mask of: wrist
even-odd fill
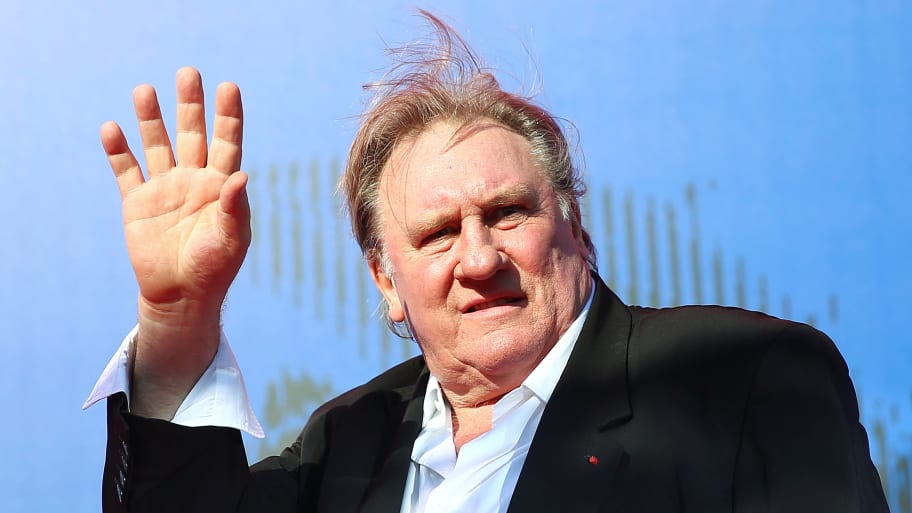
[[[137,394],[138,407],[150,416],[169,419],[183,399],[211,363],[218,349],[220,334],[221,304],[202,304],[193,301],[183,300],[165,304],[151,303],[140,296],[138,330],[134,343],[134,355],[131,381]]]

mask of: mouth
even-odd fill
[[[500,306],[516,304],[523,300],[520,298],[509,298],[505,297],[488,301],[484,301],[472,304],[464,311],[467,313],[471,313],[475,312]]]

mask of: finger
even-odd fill
[[[140,134],[142,139],[146,163],[150,177],[168,171],[174,167],[174,159],[170,142],[161,114],[160,108],[155,91],[149,84],[137,86],[133,94],[134,106],[139,124]]]
[[[207,158],[207,140],[205,118],[204,97],[200,73],[192,67],[184,67],[179,70],[176,77],[177,93],[177,126],[176,143],[177,163],[182,167],[201,168],[206,166]]]
[[[216,114],[213,126],[213,137],[209,153],[209,166],[225,174],[229,174],[240,169],[242,150],[243,128],[243,112],[240,91],[236,84],[226,82],[219,85],[216,92]]]
[[[128,144],[121,128],[115,122],[108,122],[101,126],[100,132],[102,144],[110,165],[114,173],[122,199],[130,192],[144,183],[144,178],[140,167]]]
[[[246,185],[248,181],[248,174],[239,171],[231,175],[222,186],[219,196],[220,223],[224,234],[236,234],[236,237],[225,237],[225,240],[232,240],[246,251],[251,239],[250,215],[250,208],[246,190]]]

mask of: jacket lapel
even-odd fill
[[[410,387],[412,395],[403,397],[407,402],[402,420],[393,435],[392,442],[385,458],[380,463],[380,468],[376,477],[370,484],[364,500],[359,510],[364,513],[387,513],[400,510],[407,477],[410,467],[412,447],[421,427],[423,414],[423,401],[429,375],[426,366],[414,387]]]
[[[595,511],[612,489],[628,458],[622,446],[612,437],[611,428],[630,420],[632,413],[627,387],[627,354],[631,325],[629,309],[595,276],[596,291],[588,316],[566,367],[547,405],[528,454],[508,511],[514,513],[533,511],[571,511],[578,513]]]

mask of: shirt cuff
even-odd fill
[[[212,362],[179,407],[171,422],[188,427],[213,426],[235,428],[261,439],[265,436],[263,429],[252,408],[238,363],[225,335],[221,331],[219,346]],[[131,348],[139,327],[135,326],[124,339],[98,379],[92,392],[84,404],[83,410],[109,396],[121,392],[126,394],[129,408],[130,388],[129,376]]]

